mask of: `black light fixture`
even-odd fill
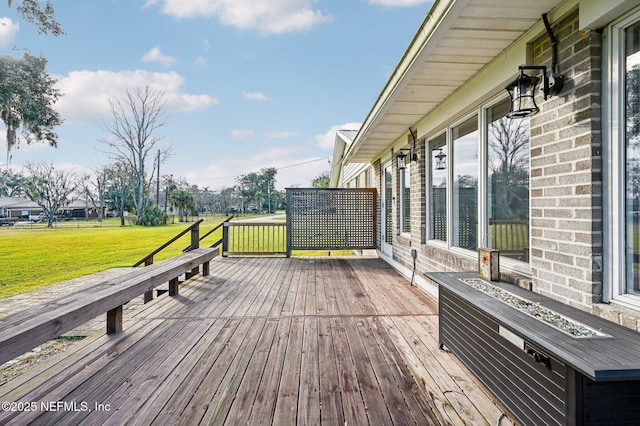
[[[407,149],[400,149],[396,157],[397,165],[397,169],[401,170],[405,169],[407,164],[407,157],[409,157],[410,156],[411,150]]]
[[[438,152],[439,153],[434,156],[436,160],[435,169],[436,170],[445,170],[446,168],[446,155],[443,151],[442,148],[439,148]]]
[[[410,127],[409,132],[412,138],[413,144],[413,149],[410,153],[410,159],[413,163],[413,161],[418,161],[418,156],[416,144],[417,142],[417,136]]]
[[[557,40],[549,24],[546,13],[542,17],[548,34],[552,43],[552,64],[550,76],[547,76],[547,66],[530,66],[522,65],[518,67],[520,74],[516,79],[504,88],[508,91],[510,98],[510,110],[507,114],[507,118],[524,118],[535,114],[539,112],[539,108],[535,101],[536,87],[540,80],[538,77],[525,74],[525,70],[542,70],[543,84],[541,88],[545,100],[550,96],[556,95],[563,89],[564,77],[557,74]]]

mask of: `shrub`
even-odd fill
[[[152,226],[165,225],[168,221],[168,217],[164,211],[164,210],[155,205],[151,205],[146,207],[142,214],[138,218],[138,224],[145,226]]]

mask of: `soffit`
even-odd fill
[[[558,0],[515,1],[511,0],[449,0],[435,3],[399,64],[368,115],[347,154],[348,162],[370,162],[392,143],[478,72],[533,26],[540,22],[542,13],[548,13],[562,2]]]

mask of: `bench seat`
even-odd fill
[[[185,273],[187,277],[193,276],[202,264],[202,275],[209,275],[209,263],[218,253],[218,249],[204,248],[197,248],[167,260],[141,268],[136,268],[115,278],[110,278],[73,293],[7,316],[0,319],[0,365],[45,342],[54,339],[103,313],[107,313],[107,333],[115,333],[120,331],[122,326],[122,306],[134,298],[143,294],[152,292],[154,288],[169,282],[169,295],[178,295],[178,277]]]

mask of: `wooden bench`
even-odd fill
[[[433,273],[424,274],[439,286],[439,333],[440,345],[450,350],[491,392],[502,405],[522,424],[586,425],[591,424],[637,424],[640,404],[640,333],[546,297],[507,283],[497,282],[488,283],[493,293],[501,293],[507,297],[516,296],[514,303],[520,306],[530,304],[535,314],[552,319],[554,324],[563,324],[564,330],[552,325],[481,290],[487,283],[475,283],[477,288],[468,284],[469,279],[479,279],[475,273]],[[579,326],[580,333],[569,333],[565,320],[569,320],[569,326]]]
[[[179,277],[184,274],[188,278],[198,273],[201,264],[203,276],[209,275],[209,263],[218,253],[218,249],[204,248],[197,248],[167,260],[144,267],[136,268],[116,278],[107,279],[94,285],[60,298],[52,300],[26,310],[12,314],[0,319],[0,365],[41,344],[57,337],[90,320],[106,312],[107,322],[106,330],[108,334],[120,332],[122,328],[123,306],[132,299],[143,294],[149,295],[156,287],[169,282],[169,296],[178,296]]]

